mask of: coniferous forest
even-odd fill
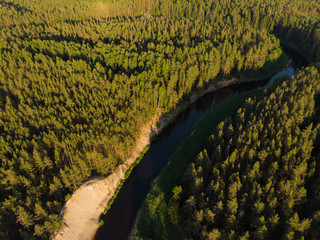
[[[150,224],[156,224],[161,235],[168,229],[176,229],[179,233],[179,238],[204,239],[319,239],[320,235],[319,154],[320,141],[319,83],[320,75],[315,68],[307,68],[289,81],[285,82],[272,93],[267,93],[258,101],[248,100],[243,108],[239,109],[235,115],[220,123],[215,131],[208,141],[207,146],[197,157],[189,167],[183,179],[182,184],[173,188],[171,196],[166,200],[163,192],[156,186],[148,196],[146,202],[146,207],[150,220]]]
[[[274,0],[104,0],[1,0],[0,6],[0,239],[48,239],[53,232],[61,227],[60,210],[75,190],[92,176],[107,176],[130,156],[141,129],[159,110],[164,113],[174,110],[179,103],[186,101],[193,90],[236,77],[241,79],[263,77],[282,62],[284,56],[279,42],[297,51],[310,61],[313,67],[304,70],[272,92],[266,92],[260,100],[250,101],[232,117],[221,123],[206,147],[194,161],[181,184],[177,184],[172,195],[162,199],[151,214],[157,215],[150,223],[165,231],[168,224],[184,238],[199,239],[274,239],[319,238],[319,198],[319,90],[318,57],[320,53],[320,4],[314,0]]]
[[[308,59],[313,67],[302,69],[293,77],[275,89],[265,90],[259,99],[248,99],[243,107],[230,117],[219,124],[206,143],[172,190],[161,188],[161,184],[155,183],[144,203],[140,220],[136,232],[136,239],[320,239],[320,197],[319,193],[320,183],[319,167],[320,131],[319,89],[320,84],[319,63],[319,3],[312,1],[225,1],[237,6],[250,8],[258,19],[255,23],[260,24],[265,21],[260,19],[264,14],[274,16],[273,27],[271,31],[285,46],[289,46]]]

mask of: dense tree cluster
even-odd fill
[[[320,135],[319,106],[320,86],[319,82],[320,76],[316,69],[312,68],[306,70],[265,97],[260,101],[256,102],[249,99],[243,109],[239,109],[235,116],[219,124],[216,133],[211,137],[209,147],[199,154],[196,160],[190,167],[187,178],[182,190],[181,199],[179,197],[181,219],[189,236],[198,239],[297,239],[304,237],[311,239],[316,239],[320,238],[319,225],[320,216],[319,201],[319,147],[318,143]]]
[[[198,156],[188,169],[180,186],[176,186],[172,191],[171,196],[165,196],[164,192],[156,185],[145,201],[144,212],[148,215],[147,222],[155,231],[139,233],[144,239],[151,238],[156,239],[167,234],[172,237],[172,227],[178,234],[179,238],[204,239],[319,239],[320,235],[319,227],[320,221],[319,168],[320,144],[320,107],[320,74],[316,68],[307,68],[288,81],[284,83],[273,92],[268,91],[260,101],[248,99],[244,107],[238,110],[234,116],[220,123],[215,132],[208,141],[207,146]]]
[[[208,141],[208,144],[193,162],[177,186],[173,188],[170,195],[156,183],[146,198],[142,212],[144,228],[138,227],[137,239],[285,239],[320,239],[319,227],[320,221],[319,169],[320,91],[319,84],[320,74],[316,68],[309,68],[301,71],[298,75],[275,90],[266,92],[261,100],[251,100],[231,118],[221,123]],[[241,12],[242,19],[249,19],[251,26],[273,32],[284,44],[294,49],[309,60],[312,65],[319,66],[320,27],[319,17],[320,7],[318,1],[300,1],[234,0],[226,1],[220,0],[217,5],[227,4],[236,11]]]
[[[272,31],[283,43],[293,48],[302,55],[309,59],[311,61],[319,60],[320,26],[319,18],[320,8],[320,3],[315,0],[297,0],[293,1],[281,0],[272,1],[264,0],[234,0],[229,2],[241,7],[248,7],[253,13],[254,22],[256,27],[259,26],[267,27],[267,29]],[[228,2],[223,0],[222,0],[222,2]]]
[[[129,156],[139,135],[141,126],[151,119],[157,109],[164,112],[172,109],[195,88],[233,76],[253,76],[271,68],[282,55],[278,39],[265,28],[255,28],[252,24],[251,10],[243,8],[239,11],[221,3],[194,1],[110,1],[106,2],[90,1],[66,1],[6,0],[0,2],[0,207],[0,239],[37,238],[46,238],[61,226],[59,214],[63,205],[73,191],[92,175],[108,175]]]

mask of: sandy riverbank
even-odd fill
[[[135,161],[146,146],[150,144],[150,139],[164,129],[167,125],[173,119],[182,111],[190,105],[185,103],[179,106],[173,112],[163,114],[159,109],[152,120],[141,129],[141,133],[131,157],[128,159],[121,165],[110,175],[106,178],[100,177],[96,177],[89,180],[80,186],[79,189],[74,192],[71,197],[66,203],[61,213],[63,221],[63,227],[53,235],[51,239],[58,240],[88,240],[93,238],[98,226],[99,217],[105,209],[110,199],[111,199],[119,184],[124,178],[125,173]],[[242,82],[254,81],[254,79],[241,80],[234,78],[233,79],[209,85],[206,89],[196,90],[190,97],[190,104],[198,100],[199,98],[207,93],[215,91],[226,86]]]

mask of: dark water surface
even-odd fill
[[[263,87],[269,87],[273,80],[283,75],[292,75],[296,69],[302,66],[307,66],[307,61],[302,58],[290,50],[283,48],[290,59],[291,65],[283,71],[279,73],[269,80],[265,80],[247,83],[236,84],[205,95],[178,116],[175,122],[168,126],[164,131],[160,133],[157,139],[150,144],[150,148],[141,161],[133,171],[130,176],[123,185],[117,197],[106,215],[101,215],[101,219],[104,221],[104,225],[99,228],[94,238],[96,240],[122,240],[127,239],[137,214],[146,196],[149,191],[152,180],[158,176],[160,172],[166,164],[169,158],[176,150],[186,137],[191,133],[192,129],[211,107],[217,104],[226,98],[231,97],[239,93]]]

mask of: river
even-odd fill
[[[193,128],[206,113],[214,106],[225,99],[240,93],[258,88],[264,88],[270,86],[274,79],[287,74],[290,76],[299,68],[303,66],[307,66],[307,61],[295,53],[285,48],[283,49],[290,59],[290,66],[273,77],[269,80],[264,80],[246,83],[232,85],[218,90],[218,91],[206,94],[184,111],[177,117],[175,122],[168,126],[164,131],[160,133],[157,139],[150,144],[150,148],[141,161],[133,171],[130,176],[123,185],[117,197],[106,215],[101,215],[101,219],[104,221],[104,225],[98,229],[94,238],[96,240],[122,240],[127,239],[138,212],[146,196],[150,189],[151,182],[158,176],[170,157],[184,140],[191,132]]]

